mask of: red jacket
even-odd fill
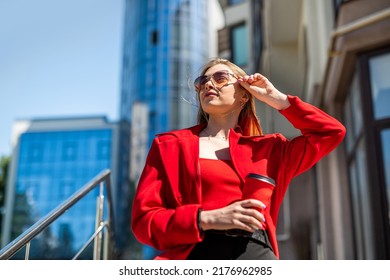
[[[138,184],[132,210],[132,229],[137,239],[141,242],[164,252],[155,259],[185,259],[197,242],[201,242],[203,238],[198,229],[197,222],[197,209],[202,208],[201,185],[199,162],[199,134],[204,127],[202,124],[190,128],[159,134],[154,140],[146,160],[146,163]],[[297,97],[288,96],[291,105],[286,109],[280,111],[303,135],[290,140],[279,134],[271,134],[263,136],[244,136],[237,131],[231,130],[229,134],[230,152],[233,165],[241,180],[250,172],[261,174],[274,179],[276,184],[269,207],[266,208],[265,217],[270,240],[277,257],[279,257],[275,226],[277,222],[279,209],[288,186],[292,178],[309,169],[323,157],[334,149],[344,139],[345,129],[338,121],[317,108],[301,100]]]

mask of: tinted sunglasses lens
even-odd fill
[[[229,82],[229,74],[226,72],[219,71],[221,72],[217,72],[212,75],[213,79],[213,80],[217,86],[222,86]]]
[[[194,86],[196,90],[200,90],[206,83],[208,79],[207,78],[209,77],[205,76],[200,76],[196,78],[194,82]]]

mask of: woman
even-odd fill
[[[195,88],[198,94],[199,106],[198,120],[199,124],[193,127],[160,134],[155,138],[148,155],[138,186],[133,205],[132,216],[132,229],[137,239],[163,252],[155,259],[279,259],[279,253],[276,238],[276,227],[279,209],[288,186],[292,178],[307,170],[337,146],[344,138],[346,128],[336,120],[317,108],[293,96],[284,94],[278,90],[261,74],[248,75],[236,65],[225,59],[214,59],[205,65],[200,77],[195,80]],[[255,114],[255,98],[271,106],[287,118],[296,128],[301,130],[303,135],[290,140],[279,134],[263,135],[260,124]],[[247,175],[251,173],[262,178],[273,186],[269,204],[254,198],[243,198],[242,194]]]

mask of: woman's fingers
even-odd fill
[[[239,208],[235,210],[237,214],[240,221],[241,221],[247,226],[249,226],[253,228],[253,229],[257,229],[261,228],[261,222],[265,222],[265,218],[263,214],[257,209],[263,209],[265,208],[265,204],[258,200],[252,199],[248,199],[242,201],[236,202]]]
[[[258,98],[262,95],[268,94],[267,93],[267,84],[265,78],[255,75],[251,75],[249,76],[245,76],[239,79],[238,80],[239,84],[244,88],[250,93],[254,95]]]
[[[268,81],[267,78],[259,73],[257,73],[250,75],[246,75],[238,79],[240,81],[242,81],[251,84],[255,82],[256,82],[260,81],[264,83]]]
[[[258,200],[254,199],[246,199],[241,201],[240,200],[241,205],[246,208],[253,208],[251,207],[265,209],[266,207],[266,205],[262,202]]]
[[[255,230],[263,228],[262,227],[261,221],[265,220],[261,213],[260,216],[261,217],[256,217],[248,215],[243,215],[240,220],[245,226],[246,227],[250,229],[250,231]]]

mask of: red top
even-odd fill
[[[242,199],[242,190],[243,186],[238,175],[235,170],[231,160],[221,160],[200,158],[200,173],[201,179],[202,201],[202,210],[210,210],[222,208],[234,202]],[[266,229],[266,224],[262,223],[263,229]]]
[[[237,174],[233,168],[231,160],[221,160],[200,158],[200,168],[202,191],[202,208],[205,210],[211,210],[224,207],[237,200],[240,200],[242,195],[240,184],[240,180]]]

